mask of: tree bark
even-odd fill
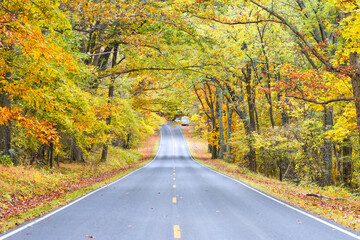
[[[257,171],[256,155],[255,151],[253,147],[253,140],[252,133],[256,130],[255,113],[255,96],[253,87],[251,83],[251,76],[252,72],[251,67],[249,62],[243,70],[243,73],[245,78],[246,90],[248,106],[249,118],[250,127],[249,142],[249,152],[247,157],[249,162],[249,170],[255,172]]]
[[[108,102],[109,106],[111,106],[113,97],[114,97],[114,92],[115,76],[111,76],[108,93]],[[107,160],[109,142],[108,142],[103,145],[102,155],[101,156],[101,161],[104,162]],[[112,67],[114,67],[116,65],[118,52],[118,48],[119,44],[117,42],[114,47],[114,49],[112,61]],[[106,120],[106,125],[108,125],[108,127],[111,123],[111,111],[110,113]]]
[[[9,151],[11,147],[11,137],[10,126],[10,122],[9,120],[8,124],[2,125],[0,125],[0,151],[4,153],[6,155],[10,155]],[[3,91],[0,95],[0,106],[2,107],[6,107],[10,109],[11,109],[11,101],[10,101],[8,93],[4,93]]]
[[[227,99],[227,130],[226,147],[226,162],[230,163],[230,157],[231,147],[230,143],[232,127],[232,122],[233,108],[229,106],[229,101]]]
[[[332,139],[325,136],[324,139],[324,145],[323,158],[324,170],[323,183],[326,185],[330,185],[331,183],[332,169],[332,165],[333,161],[332,154],[333,146]],[[333,124],[333,107],[324,106],[324,133],[332,128]]]
[[[223,90],[220,88],[218,88],[218,96],[219,110],[218,114],[219,118],[219,147],[220,145],[219,149],[218,158],[223,159],[224,151],[225,148],[224,143],[225,142],[224,138],[224,134],[223,117]]]
[[[195,85],[193,85],[194,91],[203,109],[206,116],[207,116],[208,120],[207,122],[209,127],[208,126],[208,131],[209,135],[212,131],[211,128],[212,130],[212,125],[210,124],[210,120],[212,123],[212,118],[210,114],[206,111],[205,106],[201,98]],[[208,140],[208,152],[211,153],[212,151],[212,146]],[[206,90],[207,89],[203,90],[206,91]]]
[[[49,158],[50,168],[53,168],[53,155],[54,145],[51,141],[50,146],[50,157]]]
[[[265,92],[265,96],[269,104],[269,116],[271,125],[274,129],[275,123],[275,122],[273,114],[273,106],[271,92],[271,81],[270,66],[265,47],[264,35],[265,33],[266,25],[264,26],[262,32],[260,29],[258,24],[257,27],[257,28],[259,35],[260,38],[262,51],[265,59],[265,69],[266,81],[265,85],[268,91],[269,92]]]
[[[289,114],[288,116],[287,111],[285,107],[281,107],[280,109],[282,124],[282,126],[285,126],[289,124]],[[285,97],[284,102],[286,105],[290,105],[288,103],[289,101],[287,97]],[[281,92],[279,92],[278,95],[278,100],[280,103],[281,99]]]
[[[217,129],[216,118],[216,112],[215,105],[212,92],[211,93],[211,88],[209,84],[208,83],[204,83],[204,91],[205,99],[207,104],[210,109],[210,117],[212,125],[211,135],[215,137],[215,138],[213,141],[212,145],[211,143],[211,149],[212,159],[216,159],[217,157],[218,152],[216,144],[213,144],[217,142],[216,133]]]
[[[350,65],[352,69],[351,82],[353,91],[354,103],[355,101],[356,116],[357,128],[359,136],[359,145],[360,143],[360,78],[359,59],[359,54],[356,52],[352,53],[350,53]],[[358,149],[359,159],[360,157],[360,149]]]
[[[0,125],[0,152],[1,152],[6,155],[10,155],[9,149],[10,151],[11,147],[11,123],[9,120],[8,123],[3,125]],[[5,107],[11,110],[11,101],[8,92],[2,92],[4,91],[0,92],[0,107]],[[5,81],[10,82],[11,82],[11,74],[12,73],[8,72],[5,75]],[[17,164],[17,163],[16,159],[12,156],[12,160],[15,165]],[[12,58],[11,58],[7,61],[12,62]],[[12,51],[12,48],[9,50]]]
[[[351,187],[352,175],[352,147],[351,140],[348,138],[347,137],[344,141],[344,145],[342,148],[342,156],[343,154],[342,163],[342,176],[343,182],[346,186]]]

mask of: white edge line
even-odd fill
[[[247,188],[252,190],[263,196],[276,202],[291,209],[308,217],[324,224],[343,233],[356,239],[360,239],[360,236],[343,228],[342,228],[322,219],[321,218],[314,215],[310,214],[303,210],[297,208],[291,205],[273,197],[257,189],[252,187],[245,183],[241,181],[231,177],[227,175],[210,168],[202,164],[195,160],[191,154],[186,142],[184,135],[182,134],[187,147],[187,150],[189,154],[193,161],[194,161],[198,164],[222,176],[232,180],[238,183],[239,183]],[[181,127],[180,130],[182,131]]]
[[[66,205],[61,207],[46,214],[28,223],[23,226],[10,231],[10,232],[4,234],[4,235],[0,236],[0,240],[3,240],[27,228],[32,226],[57,213],[73,205],[97,192],[106,188],[126,178],[136,172],[146,167],[156,159],[160,151],[161,147],[162,137],[162,133],[160,129],[160,140],[158,149],[156,154],[152,160],[148,163],[140,168],[136,169],[129,173],[112,182],[92,191],[81,197],[74,200]]]

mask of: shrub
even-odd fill
[[[12,166],[13,164],[13,163],[9,155],[6,155],[2,152],[0,152],[0,165],[5,166]]]

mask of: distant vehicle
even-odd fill
[[[177,122],[181,122],[181,119],[179,118],[175,118],[175,120],[173,121]]]
[[[181,119],[181,124],[182,126],[186,126],[189,125],[190,121],[189,117],[187,116],[183,116]]]

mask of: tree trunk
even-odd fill
[[[0,151],[6,155],[10,155],[9,151],[11,147],[11,140],[10,125],[10,121],[5,125],[0,125]],[[10,109],[11,107],[11,103],[9,97],[10,96],[6,93],[1,93],[0,96],[0,107],[6,107]]]
[[[225,142],[224,138],[224,134],[223,117],[223,90],[220,88],[218,88],[218,99],[219,107],[218,111],[219,121],[219,146],[220,144],[219,149],[218,158],[223,159],[224,149],[225,149],[224,142]]]
[[[254,132],[254,128],[251,128],[251,127],[246,109],[244,106],[244,95],[242,86],[240,86],[241,88],[241,92],[240,94],[236,94],[234,90],[233,91],[229,85],[227,85],[227,87],[230,97],[227,99],[231,101],[231,103],[241,106],[235,106],[234,110],[237,115],[239,116],[243,123],[244,127],[245,133],[248,137],[249,151],[246,156],[247,161],[248,159],[249,165],[249,169],[252,171],[256,171],[257,168],[256,163],[256,155],[252,145],[253,145],[253,141],[251,137],[252,133],[251,129],[253,129]],[[244,75],[246,78],[246,71],[243,70]],[[250,79],[251,79],[251,75],[252,74],[247,74],[250,75]],[[253,123],[253,126],[255,126],[255,123]],[[250,73],[251,73],[251,67],[250,69]]]
[[[108,101],[109,107],[112,103],[112,100],[114,96],[114,90],[115,76],[111,76],[111,81],[109,85],[108,96]],[[104,162],[107,160],[108,150],[108,144],[109,144],[108,142],[103,145],[102,155],[101,156],[101,161]],[[112,61],[112,67],[114,67],[116,65],[118,52],[118,47],[120,45],[116,43],[114,47],[114,49]],[[106,120],[106,125],[108,125],[108,127],[111,123],[111,113],[110,113]]]
[[[351,142],[349,138],[346,138],[344,141],[344,145],[342,148],[342,156],[343,154],[342,163],[342,176],[343,181],[346,186],[351,187],[352,175],[352,146]]]
[[[256,159],[256,155],[255,151],[253,147],[253,139],[252,134],[255,130],[256,128],[255,115],[255,96],[253,87],[251,83],[251,75],[252,73],[250,64],[247,64],[246,68],[242,70],[245,77],[246,89],[247,99],[250,125],[249,144],[249,152],[247,157],[249,162],[249,167],[250,171],[256,172],[257,168]]]
[[[216,159],[217,157],[218,152],[216,144],[217,142],[216,132],[217,132],[216,116],[217,112],[215,108],[216,108],[213,97],[213,94],[212,94],[210,85],[208,83],[204,83],[204,93],[205,99],[207,104],[210,109],[210,115],[207,116],[211,118],[210,119],[212,124],[212,128],[211,133],[213,138],[214,137],[215,138],[211,144],[211,147],[212,159]]]
[[[71,161],[79,162],[83,162],[84,161],[83,154],[81,149],[76,143],[74,140],[70,140],[72,141],[71,144]]]
[[[333,159],[332,156],[332,152],[333,148],[332,139],[325,136],[324,139],[324,146],[323,157],[324,171],[323,182],[326,186],[331,184],[332,169],[332,163]],[[333,124],[333,109],[332,105],[331,107],[324,106],[324,133],[332,128]]]
[[[211,146],[212,159],[217,159],[218,155],[218,150],[216,144],[215,144]],[[213,125],[212,135],[215,136],[214,142],[216,143],[217,141],[216,133],[218,129],[217,130],[216,124],[216,120],[214,116],[212,123]]]
[[[110,105],[112,101],[111,101],[114,95],[114,79],[112,79],[109,87],[108,98],[109,98],[108,103]],[[107,143],[103,145],[103,148],[101,157],[101,161],[104,162],[107,160],[108,150],[108,143],[109,145],[108,141]],[[106,119],[106,125],[110,125],[111,123],[111,112],[110,114]]]
[[[357,124],[359,147],[360,145],[360,77],[359,60],[359,56],[357,52],[353,52],[355,53],[350,53],[350,65],[352,69],[353,73],[352,72],[351,80],[355,105],[356,113],[356,120]],[[358,153],[358,157],[360,160],[360,146],[358,150],[357,148]]]
[[[282,167],[283,163],[281,160],[278,162],[279,174],[279,180],[282,181],[283,181],[283,174]]]
[[[54,145],[51,141],[50,146],[50,151],[49,162],[50,168],[53,168],[53,151]]]
[[[59,168],[60,167],[59,160],[60,157],[58,153],[56,157],[57,168]]]
[[[207,112],[203,101],[202,100],[195,85],[193,85],[194,91],[203,109],[206,116],[207,116],[208,121],[208,132],[209,136],[211,135],[213,126],[213,107],[207,98],[205,83],[204,85],[204,90],[203,90],[205,97],[206,102],[210,109],[211,110],[210,113]],[[208,141],[208,152],[211,153],[212,153],[212,145],[210,141]]]
[[[0,125],[0,152],[1,152],[6,155],[10,155],[9,149],[10,151],[11,147],[11,123],[9,120],[8,123],[4,125]],[[7,92],[0,92],[0,107],[11,109],[11,101]],[[11,74],[12,73],[8,72],[5,75],[5,79],[7,82],[11,82]],[[17,165],[17,160],[13,157],[12,156],[12,160],[15,165]],[[9,62],[12,62],[12,59],[10,59]]]
[[[227,101],[227,130],[226,147],[226,162],[230,163],[230,156],[231,148],[230,143],[232,127],[231,128],[232,122],[233,109],[229,106],[229,101]]]
[[[269,92],[265,92],[265,96],[269,104],[269,116],[272,128],[273,126],[274,128],[275,124],[273,113],[273,106],[271,92],[271,81],[270,66],[265,47],[266,44],[264,38],[265,33],[266,25],[264,25],[262,30],[261,31],[258,24],[257,27],[257,28],[259,35],[260,38],[262,51],[265,59],[265,69],[266,81],[265,85],[268,91]]]

